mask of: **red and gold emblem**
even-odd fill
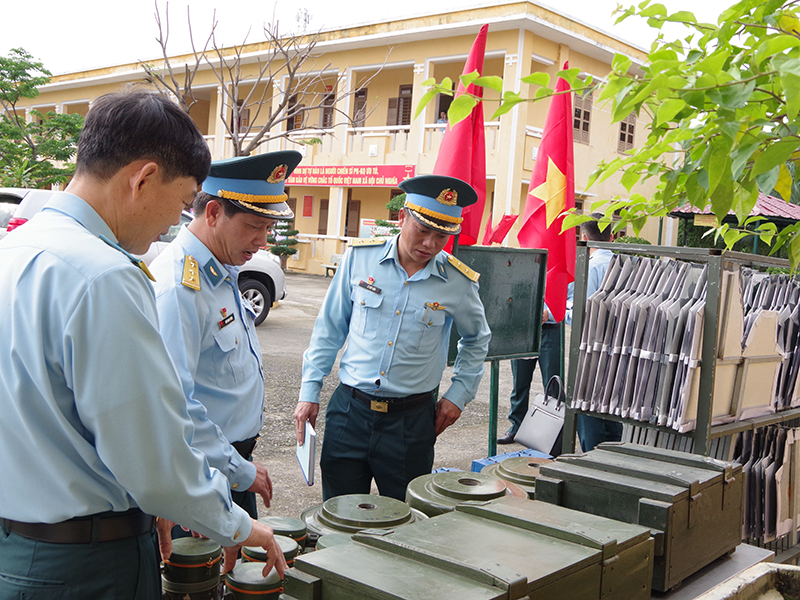
[[[285,165],[280,165],[275,168],[267,179],[267,182],[273,184],[282,182],[286,177],[287,169],[287,165],[283,164]]]
[[[449,188],[444,190],[440,193],[436,199],[440,203],[450,206],[455,206],[457,203],[457,192]]]

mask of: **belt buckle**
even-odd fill
[[[388,402],[379,401],[371,400],[370,403],[370,409],[375,412],[388,413]]]

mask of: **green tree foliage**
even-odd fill
[[[39,93],[38,88],[49,82],[51,73],[23,49],[11,49],[7,57],[0,57],[0,185],[11,187],[29,187],[42,188],[54,184],[65,183],[74,170],[74,165],[67,163],[75,154],[78,136],[83,124],[83,116],[75,114],[71,115],[59,114],[51,111],[44,114],[37,110],[30,110],[30,121],[26,117],[25,109],[17,107],[20,101],[35,98]],[[68,164],[57,165],[53,162]]]
[[[750,215],[760,191],[769,194],[775,190],[784,200],[792,197],[793,176],[787,165],[800,158],[800,13],[795,1],[771,0],[742,0],[724,11],[716,24],[698,22],[690,11],[669,14],[662,4],[646,1],[622,11],[618,21],[633,17],[643,18],[658,36],[640,69],[627,56],[616,54],[607,80],[598,83],[576,80],[575,69],[558,74],[576,87],[597,89],[600,104],[609,107],[613,122],[619,122],[633,112],[641,119],[651,121],[646,142],[628,154],[600,164],[588,184],[618,175],[629,196],[596,203],[592,210],[603,209],[607,216],[619,210],[616,232],[630,223],[637,235],[648,217],[663,217],[687,202],[696,207],[710,206],[719,223],[715,233],[729,248],[753,233],[774,250],[785,245],[793,265],[800,263],[800,224],[778,231],[776,225]],[[521,80],[535,89],[530,99],[506,90],[495,116],[510,111],[517,103],[550,97],[553,93],[547,73],[534,73]],[[465,116],[478,99],[464,95],[448,116],[452,124]],[[637,184],[649,180],[658,182],[651,198],[634,191]],[[432,87],[421,101],[428,102],[437,93],[445,93],[444,86],[428,80]],[[565,219],[564,227],[572,227],[592,217],[572,215]],[[473,73],[473,82],[503,90],[496,78],[484,82]],[[733,224],[722,221],[730,211],[738,218]],[[679,37],[669,34],[676,26],[682,31]]]

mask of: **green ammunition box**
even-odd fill
[[[649,600],[652,574],[653,544],[649,529],[518,497],[507,496],[489,501],[469,501],[444,514],[388,530],[366,530],[353,535],[352,541],[298,557],[284,580],[283,600],[348,600],[365,599],[452,600],[504,599],[551,600],[558,597],[576,600]]]
[[[655,539],[655,556],[652,588],[658,591],[667,591],[677,586],[682,580],[735,548],[741,541],[744,489],[741,466],[701,456],[658,448],[622,443],[605,443],[590,452],[580,455],[562,455],[553,464],[542,465],[536,484],[536,499],[581,511],[651,528]]]

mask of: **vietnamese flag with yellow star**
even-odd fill
[[[574,207],[574,179],[572,97],[570,85],[564,79],[559,78],[550,104],[529,187],[521,228],[517,236],[521,247],[548,249],[545,301],[550,312],[557,323],[564,319],[568,284],[574,280],[576,243],[575,233],[572,229],[562,233],[563,211]],[[568,61],[563,68],[568,69]]]

